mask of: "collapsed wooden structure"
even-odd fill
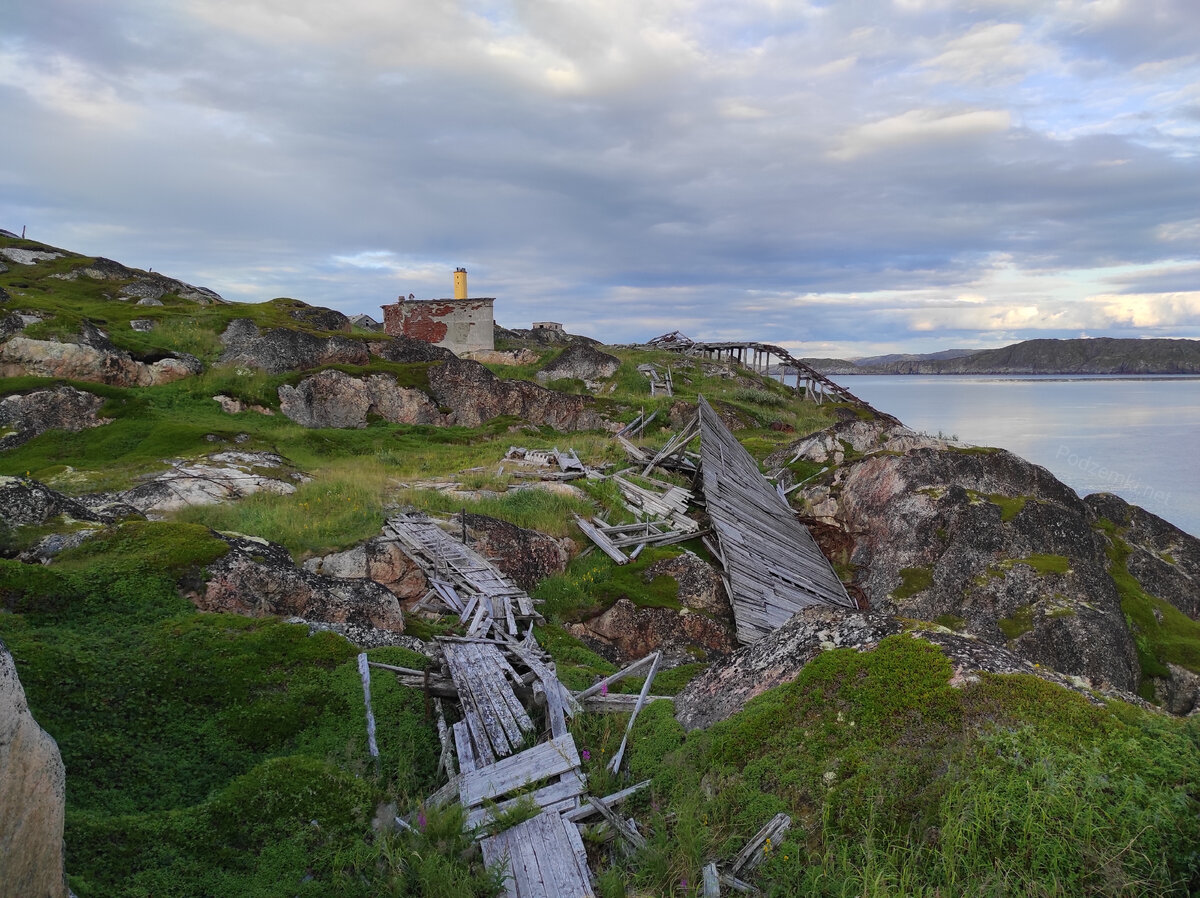
[[[505,868],[505,894],[511,898],[594,895],[580,824],[598,815],[613,833],[637,848],[646,844],[632,820],[623,820],[613,807],[648,784],[640,783],[603,798],[589,796],[580,753],[569,730],[567,719],[583,709],[631,711],[624,736],[608,767],[617,773],[638,712],[655,697],[649,693],[661,659],[657,652],[577,694],[558,681],[553,660],[535,641],[532,626],[541,619],[533,600],[487,560],[422,514],[400,514],[388,519],[385,530],[424,571],[432,587],[415,607],[457,614],[467,636],[437,636],[446,672],[434,673],[372,663],[436,698],[442,765],[450,780],[429,802],[459,801],[477,835],[485,863]],[[635,523],[610,525],[600,517],[579,526],[619,564],[636,557],[643,547],[701,537],[720,561],[741,643],[754,643],[808,604],[855,605],[808,532],[706,400],[700,396],[696,416],[658,452],[650,455],[621,436],[639,468],[612,476]],[[757,891],[738,877],[754,869],[790,825],[790,817],[778,815],[762,828],[724,872],[711,863],[704,871],[703,895],[719,895],[722,884],[740,893]],[[658,465],[691,474],[701,483],[711,530],[685,513],[697,497],[687,488],[649,476]],[[646,677],[639,695],[608,695],[608,685],[643,669]],[[564,473],[582,467],[576,455],[546,452]],[[502,831],[490,830],[506,813],[531,811],[533,815]],[[442,699],[458,701],[462,719],[448,725],[442,707]],[[359,658],[372,734],[366,656]],[[699,437],[699,453],[688,448]]]
[[[755,461],[730,432],[708,402],[700,396],[698,416],[700,424],[701,471],[703,489],[715,539],[710,544],[722,565],[740,642],[751,645],[783,624],[802,608],[816,604],[857,608],[832,566],[788,504],[761,474]]]

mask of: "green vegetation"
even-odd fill
[[[500,886],[473,850],[460,812],[418,806],[438,785],[439,742],[421,694],[377,673],[371,681],[382,755],[378,769],[368,755],[355,649],[339,637],[272,620],[195,612],[180,591],[202,587],[206,570],[227,548],[208,528],[248,533],[282,543],[298,558],[349,546],[375,533],[392,506],[483,513],[560,536],[578,536],[571,517],[601,509],[612,522],[629,519],[613,483],[583,483],[586,499],[530,489],[464,502],[421,483],[478,467],[458,481],[466,489],[502,491],[513,480],[492,474],[509,446],[572,446],[590,463],[625,461],[608,432],[564,435],[505,417],[479,428],[398,426],[376,421],[358,430],[306,430],[278,414],[225,414],[211,398],[219,392],[278,411],[278,388],[305,377],[211,368],[199,377],[148,389],[74,384],[103,398],[106,425],[79,433],[50,432],[0,456],[0,474],[32,475],[69,494],[127,487],[171,458],[195,458],[226,447],[277,452],[288,461],[282,476],[307,475],[292,496],[259,494],[230,506],[191,509],[165,524],[131,521],[108,526],[46,567],[0,559],[0,635],[16,660],[34,715],[58,741],[69,771],[66,844],[72,889],[82,897],[494,896]],[[988,676],[955,689],[943,654],[908,635],[886,639],[872,652],[833,651],[816,658],[795,680],[756,698],[743,712],[707,731],[684,734],[667,703],[653,703],[639,718],[621,777],[604,769],[626,727],[623,715],[580,715],[571,721],[592,792],[603,795],[648,776],[654,791],[627,804],[650,843],[631,858],[598,847],[598,894],[694,895],[705,860],[728,860],[776,810],[794,815],[790,836],[769,851],[758,882],[769,895],[1051,896],[1185,894],[1200,892],[1200,721],[1168,719],[1115,703],[1103,709],[1037,678]],[[13,309],[47,314],[29,335],[70,337],[86,317],[136,355],[184,350],[212,363],[220,353],[219,334],[233,318],[250,318],[261,327],[296,326],[297,301],[203,307],[170,295],[152,309],[113,300],[123,282],[54,279],[89,261],[78,257],[12,268],[0,277]],[[838,406],[802,403],[776,382],[671,353],[616,349],[622,363],[599,402],[616,418],[660,412],[640,444],[660,447],[670,435],[669,410],[702,394],[748,427],[738,434],[757,459],[833,421]],[[683,549],[646,549],[635,563],[619,567],[597,552],[537,587],[548,622],[535,632],[569,687],[582,688],[617,669],[565,629],[625,597],[639,607],[680,608],[676,582],[646,575],[650,565]],[[1111,567],[1147,678],[1162,674],[1168,661],[1200,670],[1200,626],[1139,587],[1126,568],[1129,548],[1109,524]],[[348,374],[384,373],[415,389],[428,389],[428,366],[375,361]],[[648,361],[673,369],[676,397],[652,397],[636,365]],[[691,663],[658,674],[652,691],[673,695],[706,666]],[[904,568],[895,598],[908,598],[932,586],[931,567]],[[1046,575],[1068,574],[1067,558],[1037,555],[1011,561]],[[529,366],[493,366],[499,378],[529,378],[557,354],[543,347]],[[369,652],[374,660],[420,669],[425,656],[393,647]],[[399,835],[372,827],[395,813],[411,815],[418,832]],[[454,630],[451,622],[411,619],[408,633],[423,637]],[[5,394],[58,384],[42,377],[0,380]],[[1027,499],[979,495],[1012,521]],[[48,531],[30,528],[2,535],[9,554]],[[1028,606],[1004,622],[1019,636],[1035,612]],[[156,320],[148,335],[128,328],[133,316]],[[796,461],[791,473],[803,480],[821,467]],[[635,693],[643,681],[630,677],[612,690]],[[936,622],[959,631],[967,621],[947,614]]]
[[[759,883],[771,896],[979,895],[1186,895],[1200,883],[1200,823],[1193,784],[1200,775],[1198,722],[1171,720],[1119,705],[1104,710],[1034,677],[985,675],[978,684],[951,689],[949,664],[941,653],[915,638],[886,638],[873,653],[835,650],[813,660],[795,680],[753,700],[742,713],[707,730],[684,735],[665,704],[652,705],[639,719],[630,751],[632,774],[653,777],[655,796],[646,814],[653,835],[647,848],[607,874],[610,881],[631,880],[654,895],[689,895],[708,856],[730,858],[775,811],[788,811],[796,822],[784,842],[771,846]]]
[[[945,614],[937,617],[934,622],[941,626],[953,631],[960,631],[966,628],[967,620],[957,615]]]
[[[1029,498],[1023,496],[1015,497],[1009,497],[998,494],[989,494],[987,497],[989,501],[999,507],[1001,511],[1001,518],[1003,522],[1008,522],[1014,519],[1024,507]]]
[[[896,599],[907,599],[927,589],[932,585],[933,579],[932,569],[927,567],[913,567],[900,570],[901,584],[891,592]]]
[[[1153,678],[1169,676],[1168,663],[1173,663],[1200,674],[1200,624],[1185,615],[1170,603],[1146,592],[1128,570],[1127,562],[1131,549],[1121,537],[1119,528],[1106,520],[1101,528],[1109,535],[1109,544],[1106,549],[1110,561],[1109,572],[1117,589],[1126,622],[1134,636],[1142,678],[1139,691],[1146,700],[1154,701]]]
[[[1025,605],[1015,610],[1011,616],[998,620],[997,624],[1007,639],[1011,640],[1015,639],[1034,628],[1033,617],[1033,606]]]

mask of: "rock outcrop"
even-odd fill
[[[426,393],[414,388],[400,387],[394,376],[383,374],[371,375],[364,378],[354,377],[334,369],[327,369],[303,380],[295,386],[283,385],[278,390],[281,412],[290,419],[306,427],[360,428],[366,426],[371,416],[377,416],[392,423],[405,424],[442,424],[446,418]]]
[[[783,626],[758,643],[743,648],[698,676],[675,698],[675,717],[687,729],[705,728],[738,712],[751,698],[795,678],[807,663],[822,652],[844,647],[864,652],[875,648],[883,638],[903,632],[906,625],[889,613],[848,611],[827,606],[812,606],[801,611]],[[910,635],[932,643],[946,655],[953,667],[952,685],[964,685],[977,679],[980,672],[1031,674],[1078,692],[1096,702],[1095,692],[1084,679],[1052,671],[1008,649],[933,625],[919,625]],[[1136,696],[1116,689],[1100,690],[1106,696],[1144,705]]]
[[[546,425],[560,431],[601,429],[607,424],[590,398],[555,392],[526,381],[501,380],[477,362],[455,359],[429,369],[429,379],[434,398],[439,405],[451,409],[450,423],[473,428],[502,415],[516,416],[534,425]]]
[[[288,495],[296,491],[297,483],[309,479],[289,468],[282,457],[273,453],[226,450],[199,459],[174,461],[167,471],[157,474],[122,494],[120,499],[152,519],[160,519],[168,513],[190,506],[210,505],[238,499],[259,492]]]
[[[30,375],[77,380],[120,386],[154,386],[168,383],[203,372],[203,364],[196,358],[184,353],[172,353],[148,360],[136,360],[129,353],[111,346],[95,346],[85,339],[78,343],[31,339],[17,334],[0,345],[0,376],[11,377]]]
[[[719,572],[691,552],[687,552],[648,565],[642,576],[649,582],[658,576],[668,576],[677,582],[680,608],[640,607],[626,597],[621,598],[600,614],[566,626],[570,632],[616,662],[626,663],[660,650],[669,664],[721,658],[732,652],[737,645],[730,604]]]
[[[1120,528],[1122,538],[1131,548],[1126,567],[1147,593],[1166,600],[1195,620],[1200,620],[1200,540],[1161,518],[1112,494],[1098,492],[1083,499],[1098,518],[1110,521]]]
[[[536,379],[543,384],[557,379],[571,378],[584,381],[593,390],[599,382],[612,376],[620,366],[620,360],[587,344],[572,344],[536,374]]]
[[[159,300],[165,295],[174,294],[182,299],[202,305],[225,303],[224,299],[217,293],[207,288],[194,286],[160,274],[127,267],[112,260],[101,257],[83,264],[67,273],[55,276],[65,280],[75,280],[82,278],[105,281],[127,281],[119,290],[119,298]]]
[[[569,561],[579,551],[574,541],[568,538],[558,539],[538,531],[525,528],[487,516],[468,513],[466,519],[468,540],[474,549],[487,557],[507,576],[523,589],[530,591],[545,578],[564,571]],[[461,523],[462,515],[455,517]]]
[[[340,579],[358,580],[367,579],[381,585],[403,602],[413,602],[423,597],[430,587],[425,574],[400,547],[395,541],[381,536],[345,551],[308,559],[303,562],[303,568],[310,573]]]
[[[90,508],[81,502],[63,495],[30,478],[0,476],[0,523],[11,528],[30,525],[39,525],[62,516],[79,521],[99,522],[105,520],[105,516]]]
[[[292,318],[317,329],[327,331],[339,331],[348,332],[350,328],[350,319],[344,314],[336,310],[325,307],[313,306],[294,300],[296,306],[288,313]]]
[[[387,361],[406,363],[436,362],[456,358],[451,350],[425,341],[402,335],[385,340],[372,340],[367,343],[370,354]]]
[[[1025,658],[1061,672],[1087,677],[1094,685],[1135,692],[1140,676],[1136,653],[1108,567],[1105,541],[1087,504],[1049,472],[1003,450],[964,449],[873,422],[849,422],[793,445],[791,453],[815,464],[841,464],[802,493],[809,514],[851,536],[854,545],[846,561],[855,569],[854,581],[873,609],[912,619],[940,622],[981,642],[1007,648]]]
[[[268,541],[246,536],[221,535],[231,548],[226,555],[206,567],[208,578],[201,588],[188,596],[201,611],[226,612],[255,616],[277,615],[338,624],[350,624],[403,633],[404,621],[398,598],[382,586],[368,579],[344,579],[322,576],[296,567],[286,549]]]
[[[108,423],[108,419],[98,418],[97,413],[105,401],[102,397],[64,385],[53,389],[37,390],[27,393],[9,395],[0,401],[0,450],[6,450],[25,443],[44,432],[54,429],[76,432]]]
[[[249,319],[236,319],[230,323],[220,338],[224,348],[218,364],[246,367],[276,373],[299,370],[334,364],[366,365],[370,357],[364,341],[341,336],[319,337],[303,331],[286,328],[273,328],[264,333]]]
[[[56,741],[41,728],[31,714],[11,654],[0,642],[0,809],[0,898],[66,898],[68,893],[64,869],[65,769]]]

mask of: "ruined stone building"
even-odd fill
[[[392,336],[406,336],[442,346],[461,356],[480,351],[494,350],[494,298],[469,298],[467,293],[466,270],[459,267],[454,274],[454,299],[414,300],[402,297],[395,303],[382,306],[385,331]]]

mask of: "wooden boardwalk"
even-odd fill
[[[716,539],[715,548],[724,570],[740,643],[753,644],[783,624],[802,608],[816,604],[857,607],[805,526],[797,521],[793,511],[761,474],[757,464],[726,427],[706,399],[699,397],[699,405],[703,490]]]
[[[795,387],[798,391],[802,387],[806,390],[806,394],[819,404],[828,399],[845,402],[867,409],[883,419],[899,424],[898,419],[877,409],[825,375],[791,355],[788,351],[776,345],[752,341],[734,341],[730,342],[694,342],[680,347],[686,354],[727,359],[764,375],[778,374],[785,385],[789,374],[795,374]]]

